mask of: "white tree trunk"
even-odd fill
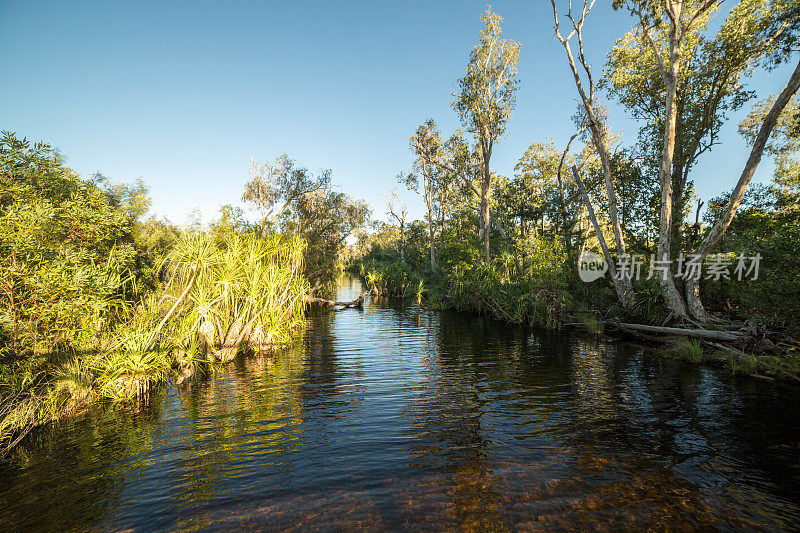
[[[730,199],[722,215],[696,249],[695,254],[700,256],[699,262],[704,261],[708,254],[719,242],[731,223],[733,219],[755,171],[759,164],[766,144],[782,112],[787,104],[800,87],[800,61],[786,85],[776,100],[764,119],[745,166],[733,191]],[[686,297],[689,310],[692,316],[700,321],[710,319],[702,304],[699,294],[699,280],[687,280],[686,287],[687,291]]]
[[[672,167],[676,137],[677,107],[676,99],[680,64],[680,43],[679,28],[677,23],[671,23],[670,32],[669,57],[666,70],[663,74],[666,90],[666,107],[662,154],[659,169],[659,178],[661,191],[660,206],[660,218],[657,256],[659,260],[670,260],[659,279],[660,288],[666,305],[670,312],[677,318],[683,318],[688,317],[686,307],[675,285],[671,265],[672,207],[673,199],[672,174]]]
[[[488,265],[490,258],[490,205],[489,200],[491,180],[490,167],[491,150],[483,147],[483,172],[481,188],[481,195],[480,214],[485,250],[485,259]]]
[[[572,172],[581,192],[585,204],[592,224],[593,225],[611,276],[612,282],[617,293],[621,303],[626,310],[632,309],[634,305],[634,294],[630,282],[627,278],[618,278],[615,266],[604,237],[597,221],[593,207],[583,182],[576,167],[572,165]]]

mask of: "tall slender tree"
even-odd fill
[[[572,27],[566,36],[561,33],[559,16],[555,0],[551,0],[554,19],[555,35],[564,48],[586,115],[585,121],[588,125],[595,148],[600,158],[605,180],[609,217],[613,231],[618,255],[623,256],[627,253],[617,210],[617,196],[612,176],[606,139],[607,135],[603,123],[601,114],[595,102],[595,83],[584,52],[583,35],[583,27],[587,17],[593,6],[594,0],[584,0],[580,14],[573,13],[571,1],[566,16]],[[634,307],[634,295],[630,278],[611,276],[622,307],[629,310]],[[582,76],[573,54],[570,42],[576,36],[578,41],[578,57],[585,80]],[[606,254],[606,261],[610,260],[607,250],[603,250]],[[574,176],[578,179],[578,173],[573,171]],[[591,207],[587,202],[587,208]],[[597,238],[602,239],[600,234]]]
[[[416,157],[414,163],[414,172],[399,175],[399,181],[422,197],[426,205],[428,222],[430,266],[431,270],[436,269],[436,257],[435,246],[437,227],[443,222],[443,218],[451,182],[451,173],[444,168],[440,161],[445,154],[442,145],[442,139],[435,121],[429,118],[419,127],[409,141],[409,146]]]
[[[486,262],[490,257],[490,207],[492,179],[490,164],[494,145],[504,133],[515,105],[515,95],[518,84],[517,78],[520,46],[516,41],[502,38],[501,17],[487,9],[481,18],[485,26],[479,36],[479,42],[471,52],[466,75],[458,81],[460,90],[452,104],[468,131],[474,135],[480,148],[481,164],[480,197],[480,229],[484,242]]]

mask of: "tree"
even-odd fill
[[[302,236],[306,244],[304,251],[304,272],[308,280],[314,283],[313,292],[321,288],[331,286],[340,272],[340,255],[347,237],[365,224],[371,212],[363,201],[356,201],[344,194],[330,189],[331,171],[327,169],[315,175],[283,154],[273,163],[259,164],[251,160],[251,180],[246,184],[243,199],[261,212],[260,232],[263,238],[272,229],[281,229],[285,234]],[[239,213],[223,208],[223,222],[238,223]]]
[[[387,212],[398,224],[400,232],[399,253],[401,262],[405,259],[404,255],[405,235],[405,226],[408,213],[407,206],[403,203],[398,201],[398,196],[396,190],[393,190],[385,196],[385,200],[387,208]]]
[[[739,81],[761,62],[779,61],[795,38],[800,11],[796,4],[785,0],[744,0],[733,8],[714,39],[709,40],[703,35],[709,16],[717,7],[718,0],[691,1],[669,0],[658,2],[639,0],[615,0],[614,8],[626,7],[639,21],[635,33],[626,36],[611,54],[613,90],[641,116],[649,116],[656,125],[649,137],[653,139],[657,130],[661,135],[658,175],[661,192],[659,225],[658,254],[662,295],[669,311],[677,318],[707,318],[699,303],[696,283],[688,280],[685,287],[685,299],[676,285],[671,266],[673,244],[681,248],[680,231],[688,172],[699,155],[713,146],[726,110],[739,108],[751,95],[742,89]]]
[[[259,165],[255,160],[251,159],[250,170],[251,180],[246,183],[242,199],[260,212],[261,218],[260,224],[262,237],[266,235],[269,226],[273,225],[288,207],[302,197],[328,187],[330,183],[330,171],[326,170],[317,176],[312,176],[306,168],[295,167],[295,163],[284,154],[278,157],[273,164],[267,163]]]
[[[209,224],[209,232],[219,243],[223,243],[235,234],[247,233],[251,227],[245,219],[243,210],[226,203],[219,208],[219,217]]]
[[[566,15],[572,26],[571,32],[564,37],[560,31],[560,22],[555,0],[551,0],[554,19],[555,35],[564,48],[585,113],[584,121],[590,130],[596,151],[601,161],[605,181],[608,204],[608,212],[614,235],[618,255],[623,256],[627,253],[618,214],[616,193],[609,160],[609,154],[606,141],[607,133],[603,123],[602,110],[595,106],[595,83],[584,53],[583,36],[583,26],[595,0],[585,0],[579,16],[573,16],[571,4]],[[612,281],[621,304],[627,310],[633,309],[634,295],[630,279],[612,276]],[[577,65],[571,47],[570,42],[573,37],[578,37],[578,58],[586,78],[585,85]],[[613,261],[605,245],[603,250],[606,262],[611,266]],[[579,181],[579,173],[575,170],[572,175]],[[594,211],[588,203],[586,208],[590,211]],[[602,236],[598,234],[598,239],[604,244]],[[584,194],[584,198],[588,202],[588,195]]]
[[[299,235],[306,243],[304,254],[304,272],[308,280],[313,283],[312,292],[323,287],[329,288],[333,285],[341,270],[340,256],[347,238],[367,223],[371,212],[366,203],[360,200],[354,200],[345,194],[325,188],[298,196],[284,212],[281,218],[281,224],[285,233]]]
[[[776,206],[779,211],[791,216],[800,215],[800,162],[797,158],[800,151],[800,107],[795,96],[788,103],[779,117],[774,129],[773,134],[765,149],[775,160],[775,170],[772,189],[776,199]],[[752,144],[757,136],[759,128],[770,108],[774,105],[775,97],[771,96],[763,100],[756,105],[748,116],[739,126],[739,132]]]
[[[557,171],[561,155],[552,143],[547,144],[534,142],[528,148],[515,166],[515,176],[512,182],[512,188],[508,199],[515,208],[516,214],[520,219],[520,234],[524,238],[528,230],[527,225],[529,221],[541,219],[543,225],[546,214],[546,203],[557,188]]]
[[[409,141],[409,146],[416,157],[413,166],[413,172],[399,175],[399,181],[421,196],[426,204],[428,223],[430,266],[431,270],[436,270],[436,261],[435,244],[437,231],[442,232],[445,217],[450,203],[453,183],[457,178],[448,168],[447,163],[442,160],[447,158],[447,148],[443,145],[440,133],[435,121],[429,118],[419,127]]]
[[[699,156],[715,145],[727,112],[738,109],[753,95],[741,84],[742,78],[749,76],[759,61],[784,43],[791,25],[790,20],[779,20],[782,0],[744,0],[733,8],[712,40],[704,35],[710,15],[720,2],[712,0],[697,2],[667,0],[663,2],[617,0],[614,7],[626,7],[639,21],[637,27],[620,40],[610,52],[606,70],[611,94],[632,111],[635,117],[647,121],[640,132],[641,145],[648,161],[656,168],[661,191],[660,206],[658,256],[664,268],[669,267],[672,254],[683,250],[682,228],[689,195],[689,174]],[[661,277],[662,295],[674,316],[685,317],[687,311],[671,271]]]
[[[763,154],[766,144],[784,109],[800,87],[800,61],[796,67],[783,91],[776,99],[764,118],[754,140],[749,157],[727,204],[720,217],[697,247],[695,254],[702,263],[709,253],[720,241],[733,219]],[[700,320],[710,320],[700,300],[699,281],[695,279],[688,279],[686,286],[686,292],[687,302],[692,316]]]
[[[657,3],[635,0],[628,3],[628,7],[640,20],[639,30],[643,39],[650,47],[654,55],[663,84],[665,105],[662,150],[659,167],[659,181],[661,191],[659,233],[657,255],[663,269],[659,279],[661,290],[666,306],[675,317],[684,318],[688,315],[686,307],[676,288],[671,265],[671,243],[673,216],[673,194],[672,175],[678,111],[677,95],[681,65],[681,55],[684,42],[692,38],[711,10],[715,8],[719,0],[707,0],[696,6],[691,2],[686,3],[682,0],[665,0]],[[651,33],[658,27],[666,27],[666,50],[661,49]],[[619,6],[621,2],[617,1],[615,7]]]
[[[12,354],[19,356],[30,353],[51,354],[57,349],[88,349],[94,346],[110,320],[121,313],[127,304],[136,261],[132,228],[142,207],[99,187],[93,180],[86,180],[64,165],[62,157],[49,145],[17,138],[13,133],[3,132],[0,141],[0,345],[10,346]]]
[[[461,90],[452,104],[468,131],[474,135],[480,148],[481,164],[480,201],[480,230],[483,236],[486,262],[490,255],[490,213],[491,179],[490,162],[495,142],[503,135],[515,104],[515,94],[518,83],[517,77],[520,45],[514,41],[502,38],[501,17],[487,9],[481,18],[485,26],[479,36],[479,43],[471,52],[466,75],[457,81]]]

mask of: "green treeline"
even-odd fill
[[[292,342],[304,321],[305,294],[330,288],[341,270],[339,258],[347,235],[370,215],[365,205],[329,188],[329,172],[316,177],[283,155],[275,165],[254,165],[242,199],[261,211],[277,205],[281,208],[255,225],[247,222],[241,209],[223,205],[217,218],[204,228],[196,221],[183,229],[154,218],[142,219],[149,206],[148,192],[141,182],[132,187],[112,183],[100,174],[85,180],[63,164],[63,158],[47,144],[31,142],[4,131],[0,140],[0,386],[0,445],[11,446],[29,429],[103,399],[122,401],[144,398],[151,386],[174,375],[179,383],[241,353],[263,353]]]
[[[361,273],[372,290],[378,293],[428,295],[428,305],[486,312],[501,319],[547,325],[614,320],[693,326],[725,319],[754,320],[782,330],[800,332],[796,310],[800,293],[800,164],[796,158],[800,140],[800,115],[796,95],[800,81],[800,64],[782,85],[782,92],[752,104],[757,95],[745,85],[756,70],[769,76],[778,64],[795,65],[800,15],[798,3],[785,0],[743,0],[723,15],[717,3],[616,1],[619,16],[632,16],[633,29],[615,43],[602,70],[592,70],[583,52],[583,29],[591,24],[591,3],[570,6],[553,2],[553,32],[564,56],[564,76],[574,78],[579,103],[573,117],[575,132],[563,146],[551,141],[534,141],[520,157],[512,177],[495,173],[490,163],[495,145],[503,139],[515,108],[520,44],[503,37],[500,16],[487,10],[482,19],[484,25],[451,105],[464,126],[448,136],[429,118],[410,135],[409,147],[414,160],[412,170],[398,174],[398,184],[418,194],[426,209],[423,220],[407,220],[407,210],[394,192],[386,197],[389,223],[379,223],[375,232],[362,234],[352,253],[351,270]],[[735,187],[730,192],[704,203],[695,194],[695,183],[710,177],[694,171],[702,156],[719,143],[720,130],[732,112],[748,108],[751,112],[738,128],[752,148],[741,176],[720,177]],[[605,94],[641,122],[638,141],[630,146],[621,145],[598,95]],[[586,284],[578,278],[578,261],[587,249],[598,254],[619,274]],[[771,185],[749,184],[762,156],[774,158],[777,168]],[[702,265],[699,276],[691,275],[690,263]]]

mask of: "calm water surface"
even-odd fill
[[[274,358],[249,358],[187,388],[167,387],[154,394],[147,409],[133,413],[107,407],[37,431],[0,465],[0,531],[75,530],[277,530],[428,529],[441,530],[664,529],[781,530],[800,528],[800,414],[798,389],[661,360],[619,343],[567,334],[548,334],[468,315],[427,311],[394,302],[371,302],[363,311],[349,310],[311,318],[303,344]],[[344,279],[338,299],[349,299],[361,290],[358,280]]]

